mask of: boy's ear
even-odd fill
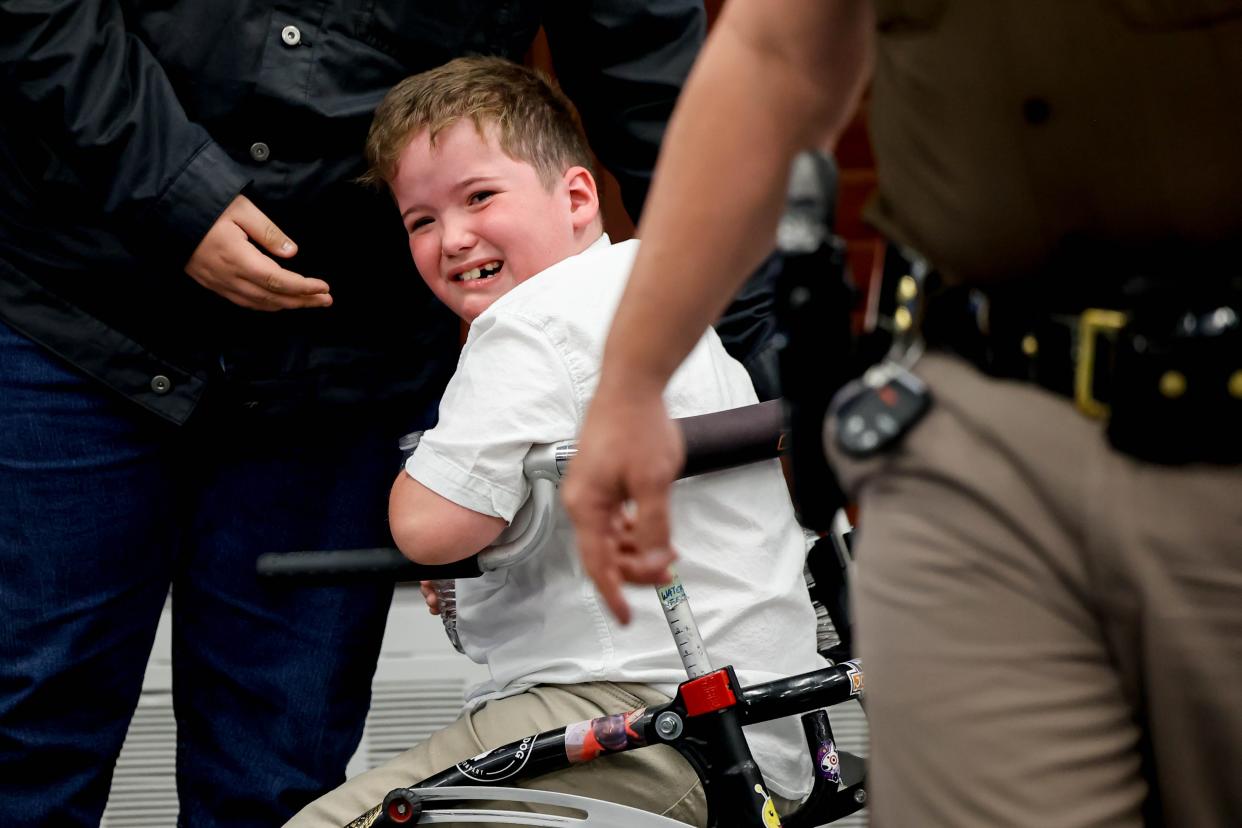
[[[568,192],[571,218],[574,227],[578,230],[587,229],[599,215],[600,208],[597,185],[589,170],[581,166],[569,167],[562,178]]]

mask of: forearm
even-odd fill
[[[671,122],[640,231],[643,243],[606,347],[601,393],[625,394],[639,388],[662,388],[677,366],[727,304],[737,287],[772,247],[790,162],[797,150],[833,141],[848,120],[869,65],[870,4],[847,0],[733,0],[710,38]]]

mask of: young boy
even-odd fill
[[[367,145],[373,179],[387,181],[402,216],[416,265],[431,291],[471,325],[458,368],[443,397],[438,426],[427,432],[391,490],[390,525],[399,548],[418,563],[446,563],[470,556],[499,538],[529,493],[521,462],[531,445],[574,437],[595,385],[605,334],[637,248],[635,241],[612,245],[603,233],[591,157],[568,101],[539,75],[500,59],[467,57],[408,79],[393,89],[377,110]],[[308,806],[291,824],[341,826],[379,803],[387,791],[539,730],[666,701],[686,676],[657,600],[650,589],[635,589],[631,624],[616,623],[582,571],[563,512],[545,549],[521,566],[457,582],[459,636],[467,656],[488,666],[492,680],[470,691],[466,714],[429,740]],[[815,617],[801,576],[805,549],[778,464],[774,461],[682,481],[675,489],[671,519],[679,570],[714,665],[732,664],[747,685],[815,669],[825,664],[815,651]],[[703,793],[692,770],[672,749],[660,746],[608,757],[537,780],[537,787],[610,799],[701,826],[707,817]],[[748,376],[709,330],[674,377],[664,397],[672,417],[739,407],[757,401]],[[810,766],[799,724],[792,719],[746,729],[752,750],[778,803],[801,799],[810,788]]]

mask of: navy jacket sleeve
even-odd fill
[[[140,39],[127,30],[121,4],[112,0],[0,0],[0,94],[4,94],[6,117],[26,119],[29,132],[39,135],[56,158],[99,202],[99,207],[116,223],[129,244],[137,250],[156,247],[183,263],[221,212],[247,183],[246,177],[202,127],[189,120],[164,71]]]
[[[606,167],[618,178],[627,210],[637,222],[669,115],[691,66],[703,42],[706,24],[703,3],[692,0],[555,0],[549,3],[544,23],[558,79],[579,110],[591,144]]]

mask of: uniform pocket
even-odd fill
[[[880,32],[920,31],[932,29],[940,20],[948,4],[948,0],[875,0],[874,4],[876,12],[877,27]]]
[[[1202,27],[1242,15],[1242,0],[1105,0],[1107,7],[1114,12],[1126,23],[1134,28],[1144,30],[1166,30]]]

